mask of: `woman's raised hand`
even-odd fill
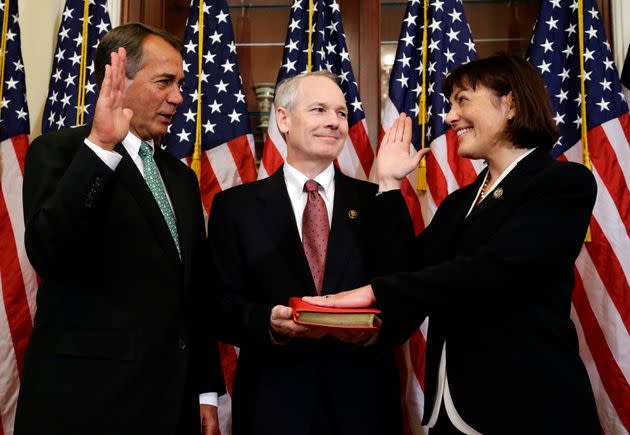
[[[418,166],[421,158],[429,152],[429,148],[425,148],[410,155],[412,131],[411,118],[404,113],[401,113],[392,126],[385,134],[381,142],[376,161],[376,170],[379,186],[379,191],[386,191],[400,188],[402,180]]]

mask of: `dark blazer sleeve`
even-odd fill
[[[193,367],[197,377],[198,394],[216,392],[220,395],[226,392],[217,339],[216,323],[212,320],[216,317],[217,306],[213,296],[212,284],[208,285],[207,273],[208,253],[200,192],[196,177],[190,172],[190,188],[194,222],[192,230],[194,243],[191,270],[191,278],[192,298],[191,309],[193,316],[193,324],[192,331],[195,343],[195,353],[193,357]]]
[[[423,313],[447,310],[451,308],[464,308],[473,304],[483,304],[493,300],[509,298],[517,299],[523,295],[508,290],[516,285],[523,286],[536,294],[536,276],[561,268],[570,268],[578,254],[584,238],[596,195],[596,185],[592,174],[580,164],[556,163],[535,177],[521,194],[519,203],[498,227],[491,229],[492,235],[476,249],[475,254],[454,256],[448,260],[412,271],[376,278],[372,283],[378,305],[384,310],[403,311],[408,312],[411,305]],[[431,249],[438,249],[439,241],[449,241],[445,235],[450,231],[441,223],[445,220],[438,213],[427,230],[427,236],[416,240],[415,246],[422,242]],[[443,213],[449,213],[453,210],[445,201]],[[467,207],[471,204],[460,203],[456,207]],[[482,289],[482,291],[468,292],[469,288]],[[420,247],[415,249],[420,253],[424,248]]]
[[[209,264],[211,268],[212,284],[215,294],[214,300],[218,307],[217,323],[216,327],[221,340],[240,346],[248,345],[258,347],[266,347],[271,346],[269,327],[270,323],[271,305],[255,301],[246,296],[251,280],[242,272],[246,270],[244,248],[241,244],[236,221],[230,214],[233,210],[234,196],[227,197],[230,191],[217,194],[214,198],[212,208],[208,222],[208,228]]]
[[[369,208],[363,230],[364,238],[363,242],[368,266],[370,280],[377,277],[410,270],[415,266],[423,264],[422,255],[414,250],[425,245],[415,240],[413,224],[406,202],[400,190],[393,190],[380,194],[372,199]],[[408,307],[400,306],[396,312],[383,312],[380,316],[383,322],[380,334],[380,343],[388,347],[394,347],[403,343],[417,330],[424,319],[424,315],[418,311],[416,307]]]
[[[60,277],[77,270],[77,265],[82,263],[82,257],[92,242],[94,226],[100,222],[99,205],[107,184],[113,173],[83,141],[82,128],[69,134],[61,134],[40,136],[29,147],[26,158],[23,191],[23,198],[26,229],[25,236],[26,249],[31,262],[42,278]]]

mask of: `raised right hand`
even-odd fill
[[[410,155],[412,131],[411,119],[403,111],[392,126],[385,134],[381,142],[376,160],[376,172],[379,184],[379,190],[381,192],[400,188],[402,180],[418,166],[421,158],[429,152],[429,147]]]
[[[110,151],[125,138],[129,130],[130,122],[133,115],[133,110],[123,107],[126,81],[126,50],[121,47],[117,52],[111,52],[111,65],[106,65],[104,78],[100,89],[91,130],[88,140],[106,150]]]

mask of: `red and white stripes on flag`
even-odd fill
[[[193,167],[193,156],[199,150],[198,171],[202,201],[206,215],[210,212],[213,197],[217,193],[230,187],[255,180],[256,176],[254,143],[247,114],[247,106],[238,65],[233,29],[226,0],[192,0],[186,28],[185,44],[182,49],[184,80],[182,87],[183,100],[163,141],[163,145],[168,152]]]
[[[630,434],[630,190],[630,116],[597,5],[595,0],[543,0],[538,20],[527,52],[528,60],[537,67],[544,79],[561,136],[551,153],[558,158],[583,163],[585,154],[582,141],[582,123],[586,122],[588,151],[598,190],[596,202],[590,224],[591,241],[584,244],[575,265],[576,282],[572,297],[572,318],[577,328],[580,344],[580,353],[586,366],[596,399],[599,417],[604,434]],[[585,95],[580,94],[582,68],[580,60],[583,64]],[[581,111],[585,107],[585,120]],[[580,15],[584,19],[580,26]]]
[[[305,71],[327,70],[339,76],[340,86],[344,93],[348,110],[349,133],[341,153],[335,162],[346,175],[365,180],[369,177],[374,157],[374,152],[368,138],[365,117],[347,48],[339,6],[337,0],[313,0],[312,9],[307,0],[293,0],[282,63],[276,83]],[[258,174],[259,179],[265,178],[275,172],[285,161],[287,154],[287,145],[277,127],[275,116],[275,107],[272,105],[268,129],[263,150],[262,159]],[[311,44],[309,57],[309,40]]]
[[[606,434],[626,434],[630,431],[630,238],[630,115],[626,113],[588,131],[593,172],[598,186],[598,193],[590,225],[592,241],[584,244],[575,265],[576,284],[573,294],[572,318],[577,328],[580,341],[580,353],[587,368],[596,399],[601,426]],[[561,158],[581,163],[582,156],[580,142],[565,152]]]
[[[0,5],[0,39],[7,51],[0,53],[0,61],[4,64],[0,70],[0,99],[2,103],[0,110],[0,293],[2,300],[0,307],[0,435],[12,435],[18,394],[26,347],[31,333],[36,306],[37,276],[27,257],[24,242],[25,228],[22,201],[22,185],[25,157],[28,146],[29,120],[26,93],[24,67],[21,54],[20,30],[18,20],[18,2],[2,0]]]
[[[0,142],[0,181],[1,185],[0,196],[0,292],[3,302],[0,308],[0,434],[12,434],[19,387],[25,351],[31,332],[36,306],[37,276],[27,258],[24,243],[24,220],[22,204],[22,183],[24,168],[24,160],[29,140],[25,133]]]

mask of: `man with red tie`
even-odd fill
[[[344,176],[333,164],[341,151],[348,133],[348,107],[334,75],[322,71],[290,77],[278,86],[274,102],[278,127],[288,145],[286,163],[267,179],[229,189],[215,196],[208,226],[213,282],[211,287],[219,292],[219,333],[225,341],[236,344],[240,349],[232,396],[234,435],[259,434],[325,435],[330,434],[394,434],[402,432],[398,379],[392,350],[384,347],[378,337],[352,333],[332,333],[304,327],[293,322],[291,308],[286,306],[290,297],[333,293],[361,285],[385,266],[367,253],[369,207],[377,192],[377,185]]]

